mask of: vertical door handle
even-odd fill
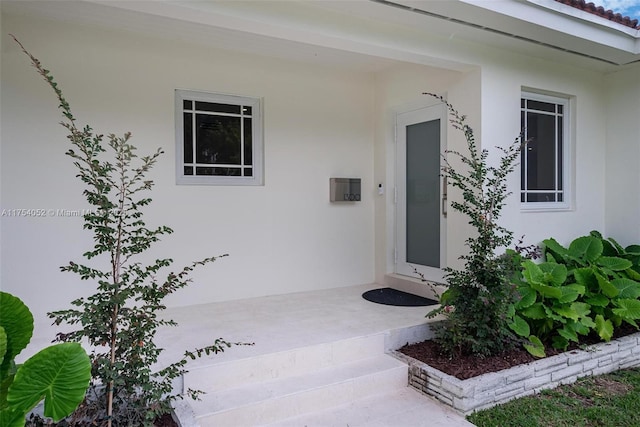
[[[442,177],[442,193],[441,210],[443,217],[446,218],[447,216],[447,202],[448,198],[447,189],[447,182],[446,177]]]

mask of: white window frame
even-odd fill
[[[176,184],[181,185],[217,185],[240,186],[258,186],[264,184],[264,148],[262,112],[262,102],[260,98],[188,90],[176,89],[175,94],[176,166]],[[185,100],[246,106],[251,106],[252,146],[252,176],[184,175],[184,128],[183,117]]]
[[[556,180],[562,179],[562,201],[554,202],[532,202],[522,201],[522,196],[520,196],[521,211],[566,211],[572,209],[573,186],[571,169],[573,153],[572,146],[571,123],[572,123],[570,98],[565,96],[544,94],[522,89],[521,100],[525,99],[562,105],[563,109],[562,150],[562,175],[558,174],[556,168]],[[522,176],[520,178],[520,195],[527,192],[531,192],[536,190],[526,190],[522,185]],[[520,173],[522,174],[522,168],[526,168],[526,162],[522,161],[520,165]],[[527,135],[526,129],[522,129],[523,135],[526,141]],[[547,192],[557,191],[558,186],[556,183],[556,188]],[[523,109],[521,106],[520,110],[522,114]],[[527,150],[527,146],[522,149]],[[538,191],[545,192],[543,189]]]

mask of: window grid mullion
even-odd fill
[[[524,193],[525,203],[527,201],[528,187],[528,146],[525,146],[523,171],[524,169],[524,187],[523,191]],[[525,102],[524,111],[524,137],[526,142],[528,139],[528,125],[527,127],[528,119],[528,111],[527,102]]]
[[[197,157],[196,159],[197,148],[196,144],[197,144],[197,133],[196,122],[197,124],[196,116],[197,114],[194,110],[192,114],[191,113],[192,119],[192,124],[191,122],[192,130],[192,161],[194,165],[193,175],[197,175],[195,168],[196,167]]]
[[[255,123],[261,115],[261,101],[257,98],[176,89],[176,142],[180,147],[176,150],[183,155],[177,157],[177,182],[181,184],[246,185],[263,185],[263,171],[259,164],[257,171],[254,166],[262,160],[262,123]],[[199,128],[201,122],[212,125],[203,129]],[[184,135],[190,131],[191,135],[186,140]],[[192,115],[185,121],[186,112]],[[189,163],[184,158],[190,156]],[[243,182],[236,184],[236,179]],[[203,103],[196,107],[197,102]],[[221,109],[226,111],[212,111]]]
[[[554,195],[554,201],[557,202],[558,200],[558,196],[557,191],[559,187],[558,184],[558,124],[558,116],[557,112],[558,108],[558,104],[554,104],[554,112],[555,110],[554,119],[554,157],[553,155],[554,161],[554,191],[556,191]]]
[[[546,194],[551,197],[552,203],[566,203],[564,184],[564,179],[566,175],[566,171],[564,159],[566,152],[565,146],[568,140],[565,136],[565,128],[567,126],[563,120],[566,114],[567,105],[566,101],[559,99],[555,100],[550,97],[524,94],[523,93],[521,111],[524,117],[523,130],[525,141],[529,139],[529,131],[528,126],[530,119],[533,115],[540,116],[549,116],[553,117],[553,123],[552,134],[554,139],[552,143],[553,150],[551,167],[553,167],[553,189],[543,190],[536,190],[530,189],[529,172],[529,150],[525,149],[525,154],[522,163],[522,178],[521,189],[522,199],[526,205],[529,201],[529,195],[540,194]],[[529,100],[551,104],[553,105],[552,111],[544,111],[529,107]],[[539,200],[536,198],[530,201],[536,201],[529,206],[534,207]]]
[[[244,126],[244,107],[242,104],[240,107],[240,166],[241,166],[240,170],[241,176],[245,176],[244,148],[245,143]]]

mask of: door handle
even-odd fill
[[[442,199],[442,206],[441,208],[443,217],[446,218],[447,216],[447,198],[445,194]]]
[[[447,216],[447,202],[448,198],[447,187],[447,181],[445,177],[443,177],[442,182],[442,193],[441,210],[443,217],[446,218]]]

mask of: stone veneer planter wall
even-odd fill
[[[422,393],[433,397],[466,415],[478,410],[494,406],[513,399],[536,393],[544,389],[574,382],[581,377],[607,373],[620,369],[640,366],[640,332],[623,338],[590,346],[584,350],[574,350],[516,367],[464,380],[458,379],[397,351],[391,351],[393,355],[409,364],[409,385],[415,388]]]

